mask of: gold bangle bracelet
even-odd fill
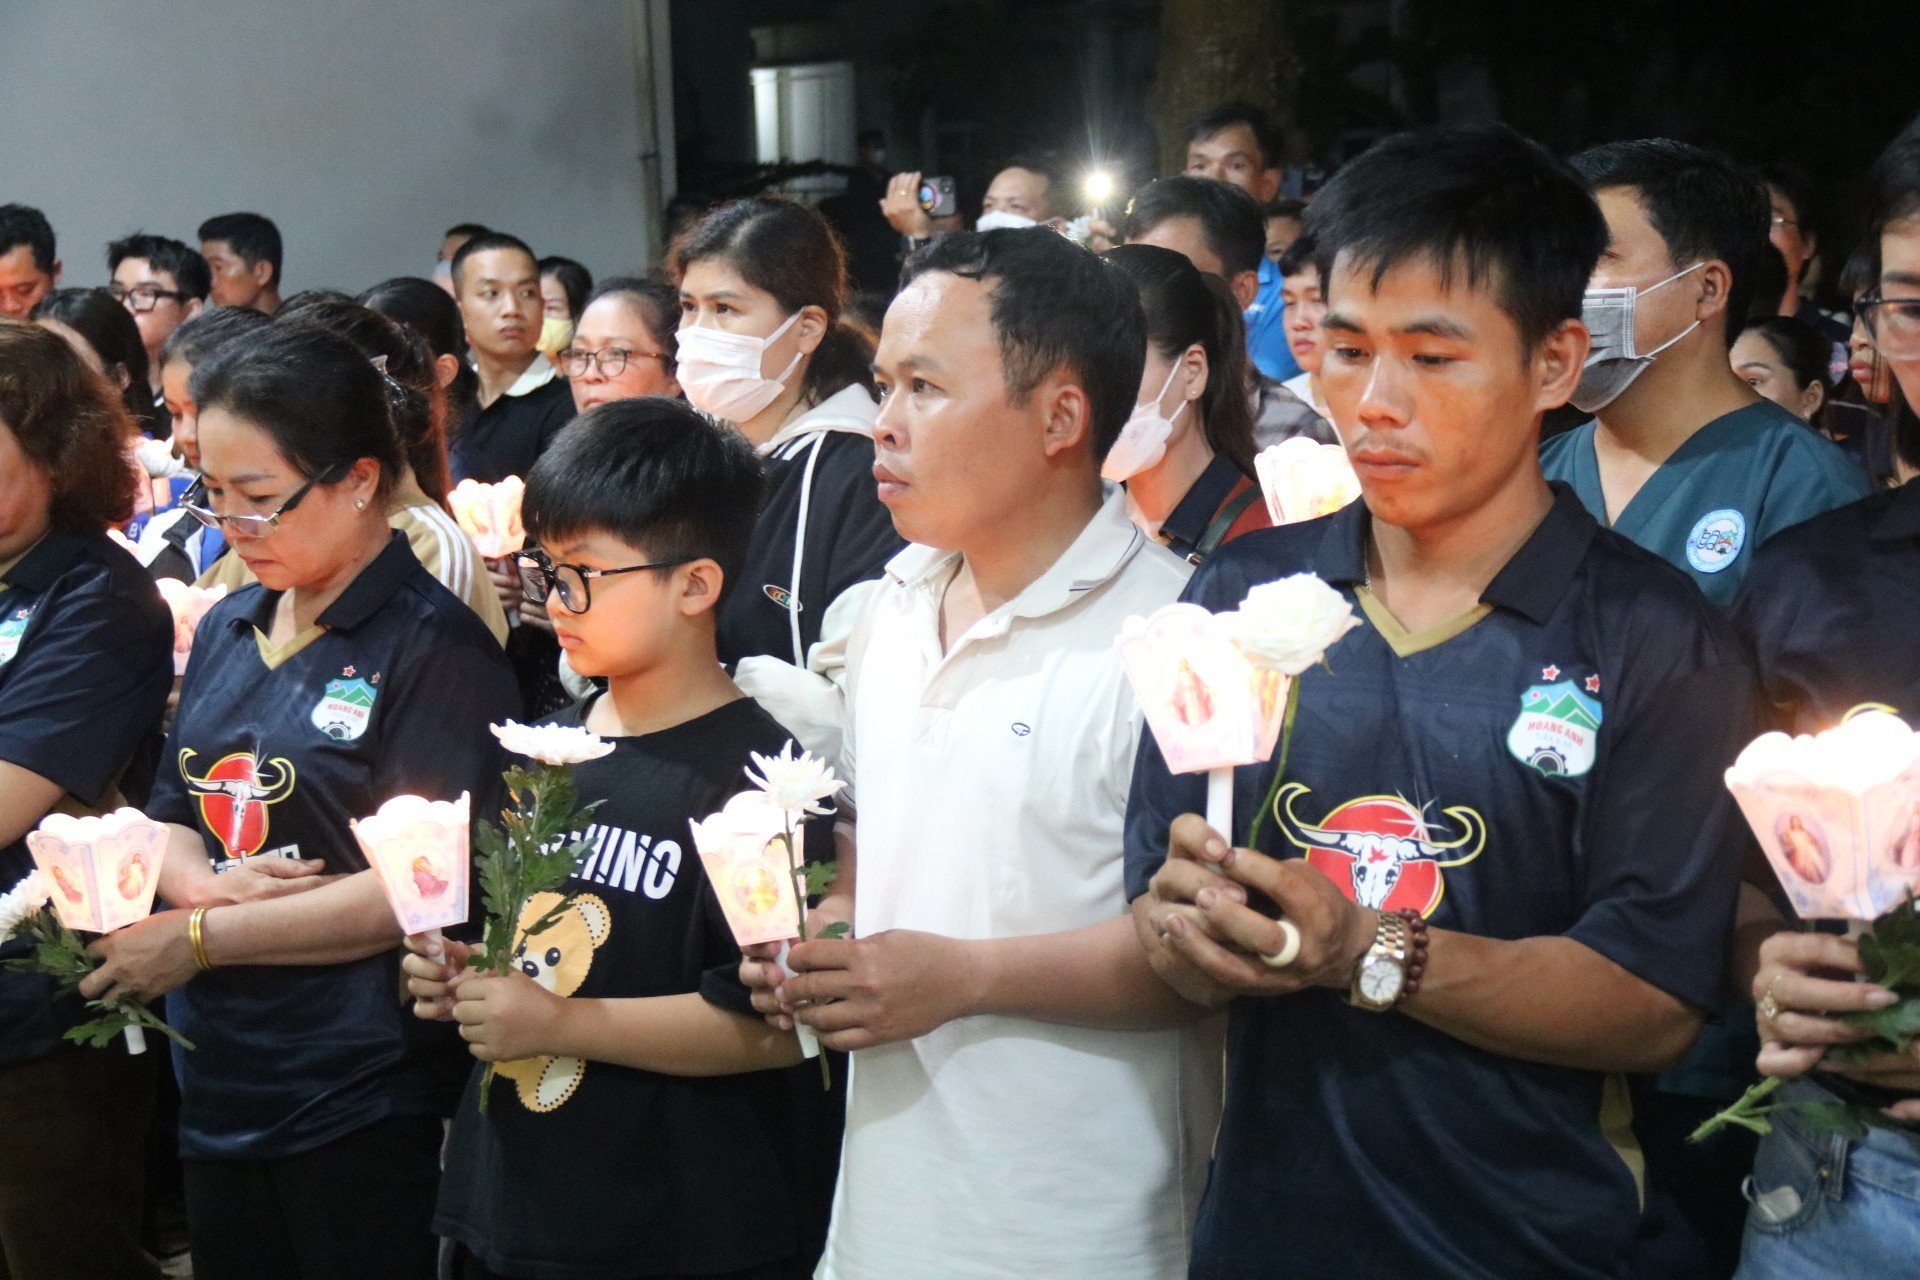
[[[193,910],[190,915],[188,925],[188,940],[191,955],[197,967],[204,972],[213,968],[205,950],[203,935],[203,924],[208,908],[200,907]]]

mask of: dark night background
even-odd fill
[[[1076,171],[1093,159],[1122,163],[1133,182],[1163,171],[1193,102],[1240,96],[1264,104],[1283,128],[1289,164],[1332,166],[1386,132],[1421,123],[1503,120],[1563,154],[1604,138],[1663,135],[1720,147],[1749,162],[1790,162],[1814,177],[1830,260],[1849,237],[1860,179],[1876,154],[1920,106],[1920,2],[1707,3],[1685,0],[1523,3],[1512,0],[1259,0],[705,0],[675,7],[673,47],[680,189],[715,196],[755,186],[749,66],[833,58],[854,63],[859,125],[885,133],[888,167],[955,174],[965,207],[974,208],[984,183],[1008,156],[1041,152]]]

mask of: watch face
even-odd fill
[[[1360,972],[1358,986],[1360,995],[1368,1002],[1378,1005],[1388,1005],[1398,998],[1404,979],[1404,974],[1400,965],[1385,957],[1377,957],[1368,961]]]

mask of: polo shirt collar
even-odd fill
[[[1242,473],[1226,456],[1216,453],[1198,478],[1161,524],[1158,534],[1162,542],[1185,552],[1198,546],[1212,520],[1242,478]]]
[[[393,597],[419,565],[403,533],[392,531],[385,547],[320,615],[316,621],[319,627],[328,630],[351,631],[363,624]],[[231,621],[236,630],[251,628],[265,633],[270,629],[274,610],[282,593],[262,590],[247,609],[233,615]]]
[[[1894,490],[1892,498],[1872,529],[1872,536],[1875,541],[1895,541],[1920,537],[1920,486],[1909,482]]]
[[[1552,483],[1553,501],[1543,520],[1482,592],[1481,602],[1521,614],[1536,623],[1544,623],[1569,587],[1599,526],[1567,485]],[[1372,520],[1364,500],[1357,500],[1331,517],[1316,554],[1315,572],[1330,584],[1356,586],[1368,582],[1367,552]]]
[[[516,381],[503,393],[504,397],[520,397],[540,388],[555,379],[557,371],[552,362],[543,355],[536,353],[533,360]]]
[[[1124,491],[1116,488],[1060,557],[1044,573],[995,614],[1004,619],[1044,617],[1068,606],[1087,592],[1112,579],[1145,545],[1146,537],[1127,514]],[[959,553],[911,544],[888,563],[886,573],[901,586],[931,591],[958,567]]]
[[[66,530],[51,529],[0,574],[0,581],[38,593],[49,589],[80,560],[86,543],[84,536]]]

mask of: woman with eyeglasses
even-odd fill
[[[230,594],[201,622],[147,813],[170,828],[159,891],[168,908],[95,944],[102,963],[86,990],[168,997],[169,1017],[196,1048],[177,1053],[189,1233],[197,1278],[433,1277],[435,1248],[430,1226],[442,1127],[464,1078],[464,1058],[451,1029],[414,1020],[398,1001],[400,932],[347,824],[401,793],[448,801],[469,793],[476,816],[496,808],[501,760],[488,726],[520,711],[510,666],[474,613],[422,567],[387,517],[388,495],[405,466],[384,380],[359,346],[317,325],[280,323],[217,350],[193,375],[206,508],[259,582]],[[236,876],[297,878],[301,891],[269,901],[232,901]]]
[[[874,484],[872,428],[879,409],[870,368],[873,336],[843,313],[847,291],[846,255],[838,238],[816,210],[784,199],[758,198],[734,201],[709,213],[679,239],[674,256],[680,303],[676,377],[693,407],[735,425],[768,461],[769,486],[738,585],[720,609],[719,654],[741,687],[815,752],[838,753],[840,700],[832,681],[864,592],[903,544]]]
[[[38,325],[0,318],[0,894],[11,889],[34,868],[23,839],[50,812],[112,810],[133,787],[129,766],[150,764],[171,675],[171,621],[144,570],[105,534],[131,511],[136,477],[121,461],[128,419],[116,395],[60,336]],[[52,978],[0,969],[0,1251],[0,1272],[20,1279],[158,1276],[139,1248],[144,1134],[157,1080],[148,1060],[128,1056],[118,1037],[100,1050],[69,1044],[62,1033],[90,1018],[79,1000],[58,997]],[[0,942],[0,962],[21,958],[30,948],[23,942]]]
[[[424,343],[404,326],[369,307],[337,296],[302,294],[288,300],[272,323],[318,325],[349,339],[379,368],[393,424],[403,451],[402,465],[387,489],[386,508],[389,526],[405,535],[413,553],[427,571],[467,604],[503,645],[508,637],[508,622],[479,552],[444,505],[448,489],[448,469],[443,416],[437,403],[438,370]],[[199,584],[237,589],[254,581],[254,575],[241,557],[227,556],[202,577]],[[204,506],[203,485],[198,485],[186,500],[203,524],[212,518]]]
[[[602,403],[644,396],[681,396],[681,388],[675,376],[676,328],[680,312],[677,291],[664,283],[633,277],[615,277],[602,280],[592,291],[580,315],[570,344],[555,356],[571,387],[577,412],[582,413]]]

